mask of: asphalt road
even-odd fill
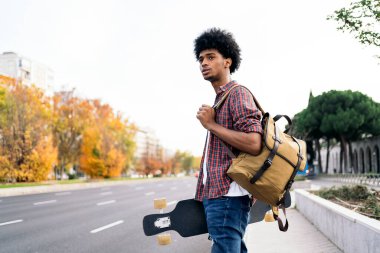
[[[142,229],[142,220],[145,215],[159,212],[153,208],[153,198],[166,197],[169,205],[165,211],[171,211],[175,206],[176,201],[184,199],[193,198],[195,190],[196,178],[177,178],[168,180],[143,181],[135,183],[80,190],[0,198],[0,253],[16,253],[30,252],[37,253],[74,252],[123,252],[138,253],[167,252],[196,253],[209,252],[210,244],[206,234],[188,238],[182,238],[175,231],[170,232],[173,240],[172,244],[165,246],[157,245],[156,236],[146,237]]]

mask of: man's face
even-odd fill
[[[200,65],[200,69],[203,76],[205,80],[207,80],[211,82],[217,80],[218,80],[224,76],[225,76],[227,72],[229,75],[229,68],[231,64],[231,59],[229,58],[225,58],[215,49],[207,49],[200,52],[198,60]]]

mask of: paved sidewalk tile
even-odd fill
[[[281,232],[278,228],[277,222],[261,222],[248,225],[246,233],[245,240],[249,253],[327,253],[341,253],[342,251],[338,249],[335,245],[318,230],[300,213],[295,209],[287,209],[287,213],[289,224],[289,228],[287,232]]]

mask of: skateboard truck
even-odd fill
[[[265,222],[273,222],[275,221],[272,210],[270,210],[266,212],[264,219]]]
[[[168,233],[162,233],[164,234],[157,235],[158,244],[161,245],[167,245],[171,243],[172,242],[171,235]],[[155,226],[159,228],[165,228],[170,226],[171,225],[170,218],[168,217],[164,217],[162,218],[158,218],[154,223]],[[166,198],[161,198],[159,199],[154,199],[154,208],[160,210],[160,213],[163,213],[165,207],[166,208],[167,207],[167,203]]]

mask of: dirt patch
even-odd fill
[[[380,220],[380,192],[373,189],[369,189],[365,186],[359,185],[355,185],[353,186],[343,186],[338,188],[334,187],[328,189],[324,189],[317,191],[313,191],[313,193],[321,197],[352,210],[356,212],[374,219]]]

